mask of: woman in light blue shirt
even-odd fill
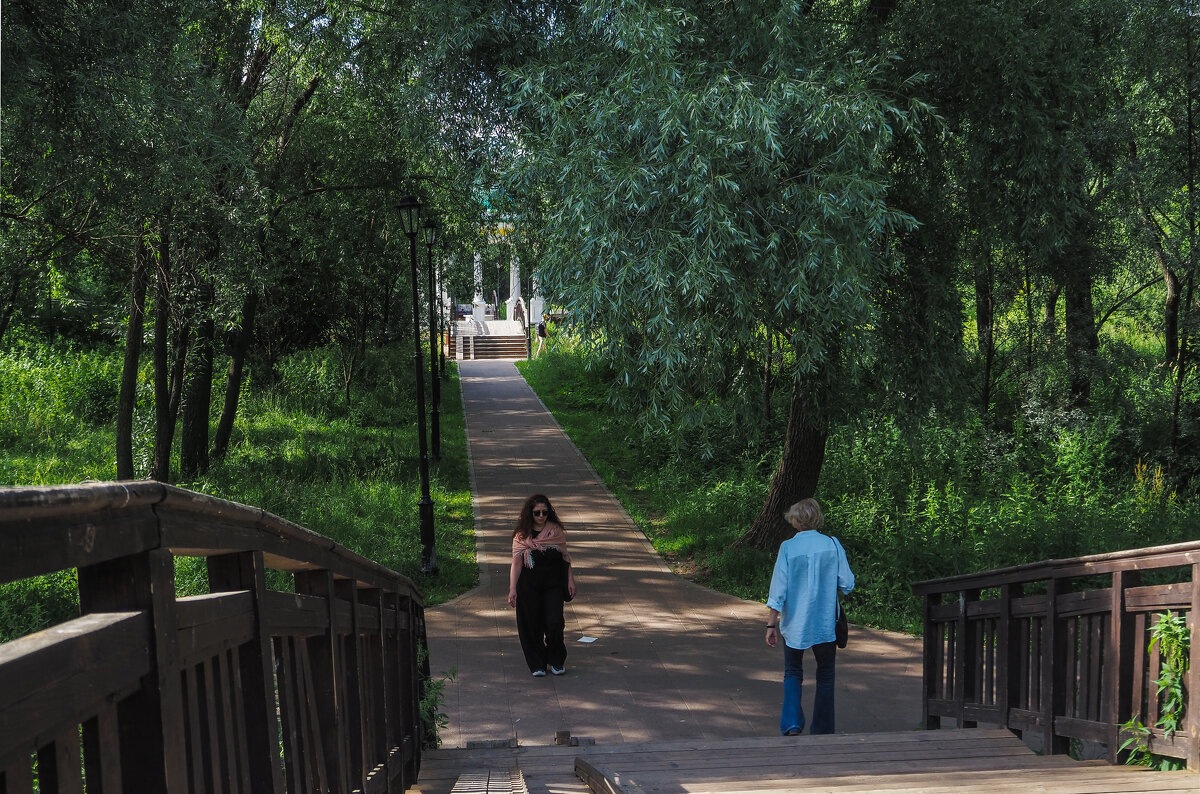
[[[805,727],[805,717],[801,703],[804,649],[811,648],[817,665],[814,710],[810,734],[834,733],[835,727],[835,625],[838,592],[845,594],[853,590],[855,581],[843,548],[837,540],[817,531],[823,524],[823,515],[817,500],[809,498],[793,504],[783,516],[797,531],[793,537],[781,544],[773,571],[767,604],[769,610],[766,635],[766,644],[774,648],[781,634],[784,641],[784,690],[780,727],[783,735],[799,735]]]

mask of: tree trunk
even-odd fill
[[[0,340],[2,340],[15,312],[22,282],[21,269],[17,268],[11,275],[11,285],[2,308],[0,308]]]
[[[231,359],[223,409],[214,440],[211,455],[213,459],[220,460],[225,457],[237,414],[245,360],[254,332],[254,323],[258,299],[257,292],[252,289],[245,297],[242,310],[242,326],[231,352]]]
[[[1180,357],[1179,330],[1180,290],[1180,281],[1177,275],[1164,265],[1163,270],[1163,275],[1167,290],[1164,301],[1163,316],[1163,329],[1165,345],[1164,362],[1172,366],[1176,365]],[[1161,245],[1156,252],[1161,255]]]
[[[132,429],[136,400],[138,372],[144,331],[144,307],[147,284],[147,270],[148,248],[144,236],[137,241],[134,256],[131,290],[132,296],[116,418],[116,444],[117,480],[129,480],[134,478]]]
[[[170,380],[169,419],[172,434],[178,418],[182,395],[186,363],[191,344],[191,331],[186,323],[179,323],[172,344],[172,352]]]
[[[175,417],[171,409],[171,375],[169,355],[170,351],[170,244],[169,227],[164,222],[160,234],[159,265],[157,270],[154,342],[155,428],[155,441],[152,478],[161,482],[170,482],[170,461],[175,422]]]
[[[991,249],[985,246],[980,250],[980,261],[976,263],[974,284],[978,346],[983,366],[981,389],[981,415],[987,416],[990,410],[994,357],[995,353],[994,334],[994,314],[991,260]]]
[[[208,470],[209,414],[211,399],[215,334],[215,325],[212,318],[213,291],[211,285],[206,284],[203,289],[202,319],[199,324],[187,386],[187,397],[184,403],[181,442],[181,476],[186,480],[194,479]]]
[[[388,338],[390,319],[390,307],[392,299],[393,283],[393,278],[385,279],[381,310],[381,319],[379,333],[377,337],[377,347],[382,347],[386,345]]]
[[[764,422],[770,423],[772,416],[772,366],[774,334],[769,328],[766,333],[766,352],[763,373],[763,404]]]
[[[1065,348],[1070,392],[1073,404],[1078,407],[1086,407],[1090,402],[1090,389],[1094,358],[1099,346],[1094,314],[1092,294],[1093,279],[1086,255],[1078,246],[1068,250],[1074,254],[1074,262],[1060,261],[1056,271],[1064,276],[1066,343]]]
[[[1162,244],[1163,230],[1156,222],[1140,188],[1135,181],[1133,188],[1133,195],[1138,211],[1138,215],[1151,249],[1159,266],[1166,288],[1163,313],[1164,353],[1164,362],[1170,366],[1176,365],[1180,354],[1179,345],[1179,319],[1181,282],[1177,274],[1171,267]],[[1130,154],[1136,161],[1137,155],[1137,146],[1130,142]]]
[[[788,423],[781,461],[774,475],[764,504],[753,525],[738,539],[737,544],[773,552],[795,531],[783,518],[783,513],[794,503],[815,494],[823,462],[828,434],[827,422],[815,416],[806,396],[798,385],[794,390],[789,409]]]
[[[1057,305],[1061,292],[1061,286],[1056,283],[1051,283],[1044,302],[1042,325],[1043,329],[1043,344],[1050,344],[1057,332]]]

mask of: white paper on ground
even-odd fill
[[[583,636],[579,638],[578,642],[583,643],[592,643],[596,641],[597,637]]]

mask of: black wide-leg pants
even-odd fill
[[[530,671],[545,670],[547,665],[561,668],[565,666],[566,650],[564,636],[564,605],[565,595],[560,577],[552,582],[544,580],[552,578],[537,576],[532,569],[524,569],[518,581],[516,612],[517,627],[523,653]]]

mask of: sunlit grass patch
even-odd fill
[[[347,408],[339,391],[332,400],[326,388],[315,395],[293,394],[285,387],[303,385],[303,378],[282,379],[281,384],[252,378],[245,389],[228,455],[196,481],[179,485],[236,502],[256,506],[301,525],[416,581],[430,606],[465,592],[478,580],[464,428],[456,368],[450,361],[442,387],[441,460],[431,462],[430,471],[440,574],[433,576],[420,574],[418,451],[411,366],[405,353],[386,349],[370,351],[371,364]],[[119,373],[119,353],[91,354],[90,363],[75,370],[68,359],[44,348],[31,351],[0,351],[0,480],[0,485],[52,485],[115,478],[115,448],[112,418],[96,403],[116,394],[103,386],[104,378]],[[0,612],[0,631],[13,636],[72,616],[77,604],[59,597],[63,580],[58,575],[0,586],[0,602],[13,608]],[[181,558],[177,563],[177,590],[182,594],[206,593],[207,581],[203,559]],[[319,351],[302,354],[309,370],[320,373]],[[291,589],[286,576],[270,574],[271,587]],[[44,608],[27,606],[45,588]],[[144,420],[153,406],[138,406]]]

